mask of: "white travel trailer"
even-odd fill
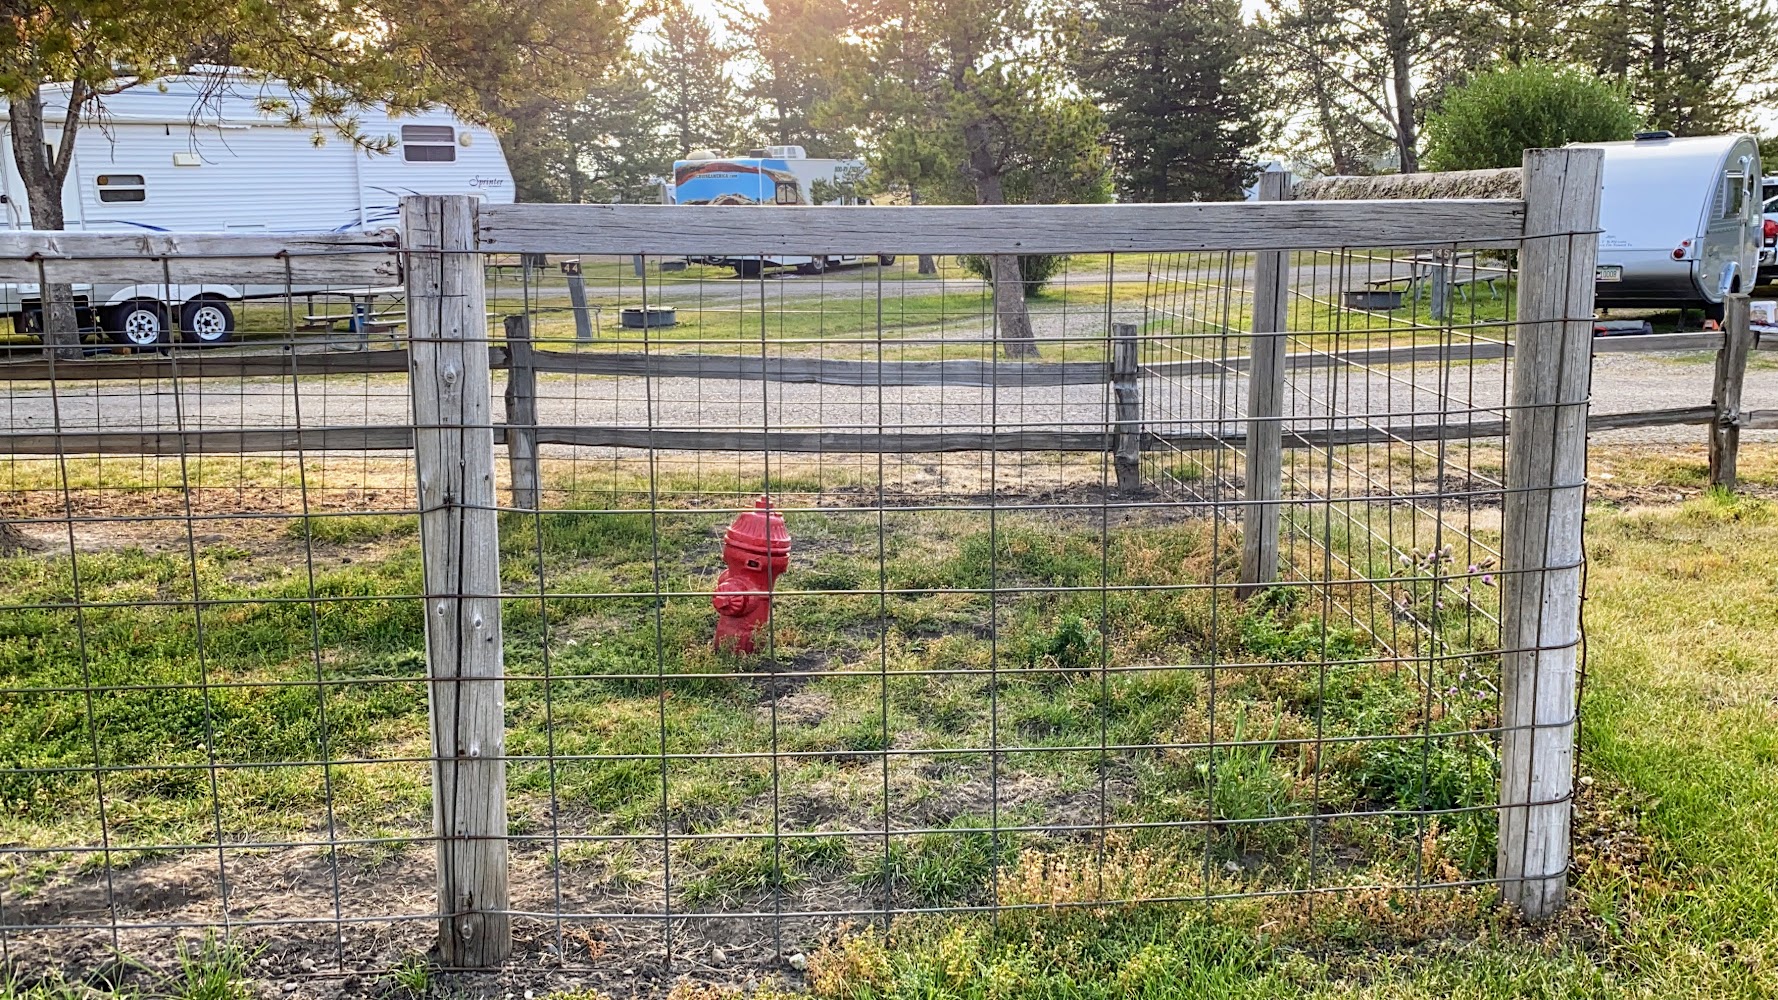
[[[367,153],[327,124],[292,125],[284,108],[303,106],[284,85],[245,74],[172,77],[127,89],[105,100],[103,114],[81,123],[63,193],[65,225],[68,230],[292,233],[365,231],[397,225],[400,197],[409,194],[473,194],[495,204],[513,201],[513,179],[495,135],[439,109],[397,117],[375,107],[358,110],[358,127],[365,138],[391,137],[397,144],[390,153]],[[191,342],[216,343],[232,339],[235,318],[230,302],[259,295],[282,294],[283,288],[245,288],[219,283],[77,287],[83,313],[118,341],[144,347],[165,342],[174,326]],[[0,102],[0,220],[7,229],[31,229],[32,211],[12,157],[10,115]],[[0,285],[0,313],[9,314],[20,332],[36,332],[42,326],[36,285]],[[47,139],[57,141],[67,99],[65,86],[43,88]]]
[[[688,159],[675,161],[672,194],[673,204],[728,206],[862,205],[871,203],[855,193],[867,170],[862,162],[855,160],[807,157],[803,146],[771,146],[745,157],[724,157],[710,151],[694,151]],[[812,256],[777,255],[703,258],[701,262],[733,267],[743,276],[755,276],[768,267],[793,268],[804,274],[822,273],[829,265],[857,263],[861,256]],[[878,261],[886,266],[894,261],[893,255],[878,255]]]
[[[1602,203],[1596,294],[1599,307],[1700,308],[1719,319],[1725,295],[1751,289],[1755,282],[1762,238],[1761,169],[1756,139],[1749,134],[1677,138],[1666,132],[1641,133],[1634,141],[1581,144],[1604,150]]]

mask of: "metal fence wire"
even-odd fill
[[[232,346],[173,344],[127,356],[22,357],[8,363],[5,517],[14,540],[0,563],[0,964],[24,981],[129,956],[160,965],[204,933],[253,947],[285,972],[376,973],[428,951],[444,966],[484,966],[515,953],[556,966],[635,975],[786,973],[837,936],[923,914],[1009,914],[1063,907],[1412,891],[1502,892],[1535,914],[1557,906],[1565,876],[1579,634],[1580,520],[1597,160],[1559,150],[1518,201],[1153,207],[1136,239],[1120,205],[1044,222],[1043,210],[872,210],[867,257],[843,261],[827,233],[862,224],[824,209],[769,240],[779,212],[639,208],[649,236],[589,209],[409,199],[400,287],[262,272],[306,253],[256,256]],[[955,253],[1065,248],[1051,280],[1020,303],[969,273]],[[249,255],[257,243],[163,252],[164,284]],[[386,318],[330,331],[329,293]],[[316,262],[389,254],[369,244],[309,249]],[[752,639],[751,653],[717,643],[719,623]],[[760,545],[767,503],[787,536]],[[99,253],[57,261],[106,271]]]

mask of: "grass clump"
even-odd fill
[[[237,946],[221,942],[212,935],[207,935],[202,942],[188,947],[182,944],[177,953],[178,969],[168,982],[165,995],[171,1000],[256,1000],[256,991],[249,977],[249,968],[253,956]]]
[[[1004,834],[997,839],[979,818],[967,817],[953,823],[950,830],[892,838],[887,849],[870,855],[859,865],[855,879],[861,885],[890,891],[924,905],[964,904],[981,900],[996,867],[1009,862],[1013,852],[1012,839]]]
[[[414,537],[418,530],[418,515],[382,514],[312,514],[307,516],[283,521],[286,537],[299,541],[306,540],[327,544],[358,544]]]

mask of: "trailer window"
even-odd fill
[[[405,161],[412,162],[454,162],[456,157],[456,132],[454,126],[404,125],[401,130],[401,142]]]
[[[781,205],[795,205],[800,204],[799,186],[794,182],[781,181],[776,183],[775,196],[775,203]]]
[[[1747,186],[1745,174],[1730,173],[1723,176],[1722,188],[1718,200],[1719,208],[1718,217],[1724,219],[1739,219],[1742,215],[1746,204]]]
[[[143,202],[146,195],[143,175],[105,174],[96,178],[99,201],[104,202]]]

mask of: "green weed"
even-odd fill
[[[422,956],[410,956],[390,970],[390,979],[396,987],[415,997],[424,997],[431,991],[431,966]]]
[[[887,850],[871,853],[859,864],[855,880],[862,885],[904,893],[920,904],[937,905],[973,902],[981,897],[997,865],[1009,863],[1013,852],[1012,838],[1002,834],[998,841],[980,819],[966,818],[953,823],[951,830],[893,838]]]
[[[238,947],[223,943],[213,936],[207,935],[201,944],[181,945],[177,951],[178,971],[168,982],[166,995],[173,1000],[255,1000],[255,990],[248,977],[252,956]]]

